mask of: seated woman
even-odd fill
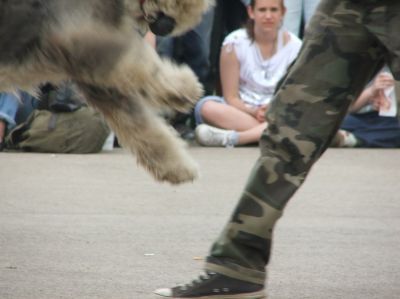
[[[358,147],[381,148],[395,148],[400,147],[400,123],[397,114],[397,104],[394,86],[395,82],[392,75],[385,69],[380,72],[364,90],[355,102],[349,107],[349,113],[345,118],[332,144],[335,147]]]
[[[257,142],[267,125],[264,116],[272,97],[277,84],[286,72],[288,67],[296,58],[301,47],[301,41],[293,34],[281,28],[285,12],[284,0],[251,0],[247,8],[249,19],[246,29],[240,29],[233,32],[224,40],[220,58],[220,64],[221,80],[223,97],[213,96],[208,96],[200,100],[195,107],[195,118],[198,125],[195,132],[198,143],[205,146],[230,146],[243,145]]]

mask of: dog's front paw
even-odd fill
[[[180,66],[176,70],[171,78],[171,91],[173,92],[168,95],[166,100],[169,107],[181,112],[188,112],[194,105],[203,94],[203,87],[199,82],[196,76],[190,68],[186,66]]]
[[[160,181],[166,181],[172,184],[179,184],[187,182],[191,182],[198,178],[199,174],[197,164],[192,161],[185,161],[185,164],[181,164],[171,165],[171,167],[167,169],[163,169],[162,172],[158,173],[156,179]]]
[[[199,173],[197,164],[191,156],[186,151],[183,146],[181,147],[182,142],[177,143],[173,142],[171,147],[168,147],[168,143],[159,141],[161,142],[155,147],[146,146],[147,150],[139,151],[136,154],[138,163],[148,170],[157,181],[164,182],[168,182],[172,184],[179,184],[193,181],[197,178]]]

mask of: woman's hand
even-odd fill
[[[384,90],[382,89],[380,90],[378,90],[378,92],[371,102],[372,105],[374,110],[379,111],[387,111],[389,110],[391,105],[390,101],[387,97]]]
[[[392,76],[390,74],[386,73],[382,73],[377,76],[372,85],[372,89],[373,95],[370,100],[371,103],[374,109],[380,111],[378,110],[383,110],[385,111],[390,109],[390,102],[385,93],[385,89],[392,87],[394,84],[394,80]]]
[[[373,109],[376,110],[385,109],[382,107],[390,107],[390,103],[385,94],[385,89],[392,87],[394,84],[394,79],[390,73],[380,72],[376,77],[370,85],[366,88],[364,90],[361,94],[351,105],[349,109],[349,112],[353,113],[358,111],[362,108],[367,105],[372,105]]]
[[[380,73],[376,78],[373,83],[372,86],[374,91],[377,93],[381,90],[383,90],[393,86],[394,84],[394,79],[392,75],[388,73]]]
[[[263,105],[259,107],[255,110],[254,116],[257,120],[258,122],[262,123],[266,121],[265,118],[266,111],[268,110],[268,105]]]

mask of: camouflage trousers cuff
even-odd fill
[[[264,285],[266,278],[266,272],[247,268],[230,262],[225,262],[227,261],[222,262],[214,263],[214,258],[209,258],[205,265],[205,270],[206,270],[218,273],[237,279],[253,283],[258,284]]]

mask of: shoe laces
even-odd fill
[[[225,147],[234,147],[234,144],[232,136],[233,131],[229,130],[216,128],[211,128],[210,126],[209,131],[210,137],[212,140],[216,140],[212,143],[220,143]]]
[[[190,283],[179,286],[179,287],[181,291],[185,291],[198,285],[203,283],[203,282],[208,280],[213,276],[217,274],[214,272],[207,271],[203,274],[199,275],[199,277],[195,279],[191,282]]]

